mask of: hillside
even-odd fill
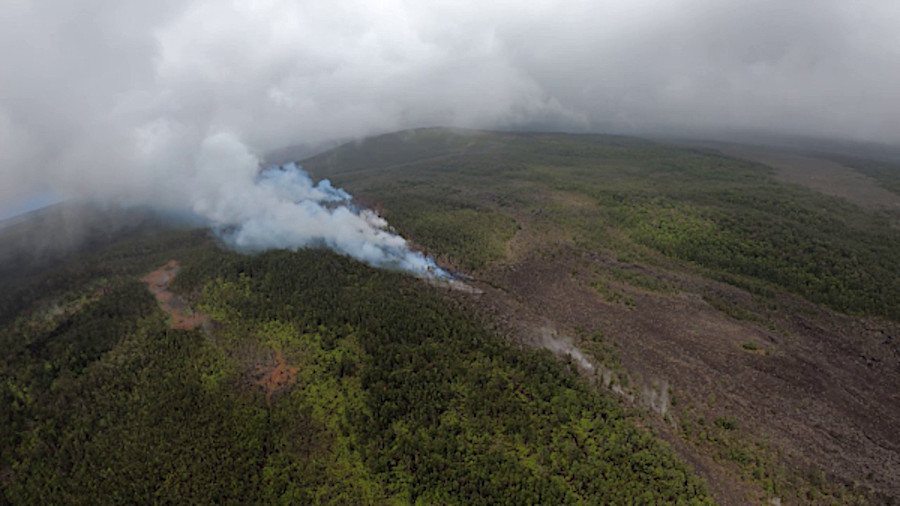
[[[870,209],[779,179],[776,169],[709,150],[679,148],[633,138],[594,135],[522,134],[426,129],[383,136],[345,145],[301,162],[317,178],[327,177],[382,214],[398,231],[478,290],[456,291],[396,272],[377,270],[325,250],[273,251],[251,256],[224,250],[211,232],[172,227],[148,218],[39,265],[17,252],[5,260],[0,298],[3,417],[0,427],[0,477],[4,501],[17,504],[122,502],[398,504],[698,504],[887,502],[900,495],[900,435],[891,421],[900,419],[900,303],[900,242],[894,210]]]
[[[631,138],[591,135],[515,134],[426,129],[365,140],[307,160],[303,165],[318,177],[328,177],[377,208],[397,227],[442,261],[473,275],[486,294],[479,302],[519,341],[560,350],[543,336],[548,332],[573,340],[594,364],[594,375],[638,404],[665,415],[658,431],[706,476],[718,500],[742,503],[747,492],[758,499],[777,497],[789,502],[827,502],[822,495],[851,490],[876,502],[900,495],[900,433],[890,421],[898,419],[900,283],[900,238],[895,207],[864,205],[785,181],[784,170],[706,148],[683,148]],[[892,174],[884,167],[876,180],[889,192]],[[800,170],[810,174],[816,159],[808,153]],[[834,160],[820,157],[827,173],[833,172]],[[842,504],[850,499],[837,495],[830,500]]]

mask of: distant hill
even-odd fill
[[[31,271],[63,260],[85,250],[107,244],[124,236],[136,234],[161,225],[162,220],[158,214],[148,209],[123,209],[116,207],[105,207],[87,203],[63,202],[0,221],[0,275],[7,278],[11,276],[24,275]]]

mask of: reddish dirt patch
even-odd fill
[[[208,316],[193,312],[190,307],[183,298],[172,292],[168,288],[172,280],[176,277],[179,270],[179,263],[173,259],[140,279],[148,285],[148,290],[155,296],[161,307],[172,318],[171,327],[179,329],[190,330],[200,327],[208,320]]]
[[[262,388],[266,394],[267,401],[270,402],[275,395],[285,391],[296,382],[295,377],[299,367],[289,365],[281,352],[275,351],[265,359],[263,363],[259,364],[256,368],[255,374],[251,378],[252,383],[256,386]]]

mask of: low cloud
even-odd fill
[[[406,128],[434,125],[483,128],[550,129],[642,134],[702,135],[709,132],[752,130],[894,142],[900,132],[900,51],[900,6],[892,2],[774,1],[653,0],[548,2],[372,2],[340,0],[329,3],[279,0],[217,2],[209,0],[182,2],[15,0],[6,3],[0,26],[0,47],[5,69],[0,78],[0,206],[46,189],[63,196],[192,209],[222,193],[240,192],[229,177],[254,175],[264,154],[292,144],[314,145]],[[233,146],[229,151],[217,146],[226,137]]]

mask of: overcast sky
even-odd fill
[[[409,1],[339,0],[332,1],[0,0],[0,207],[49,188],[61,195],[177,200],[209,160],[200,154],[211,136],[228,134],[255,156],[287,145],[349,138],[419,126],[441,125],[486,128],[531,128],[637,134],[714,132],[755,129],[784,133],[896,142],[900,133],[900,1],[764,0]]]

